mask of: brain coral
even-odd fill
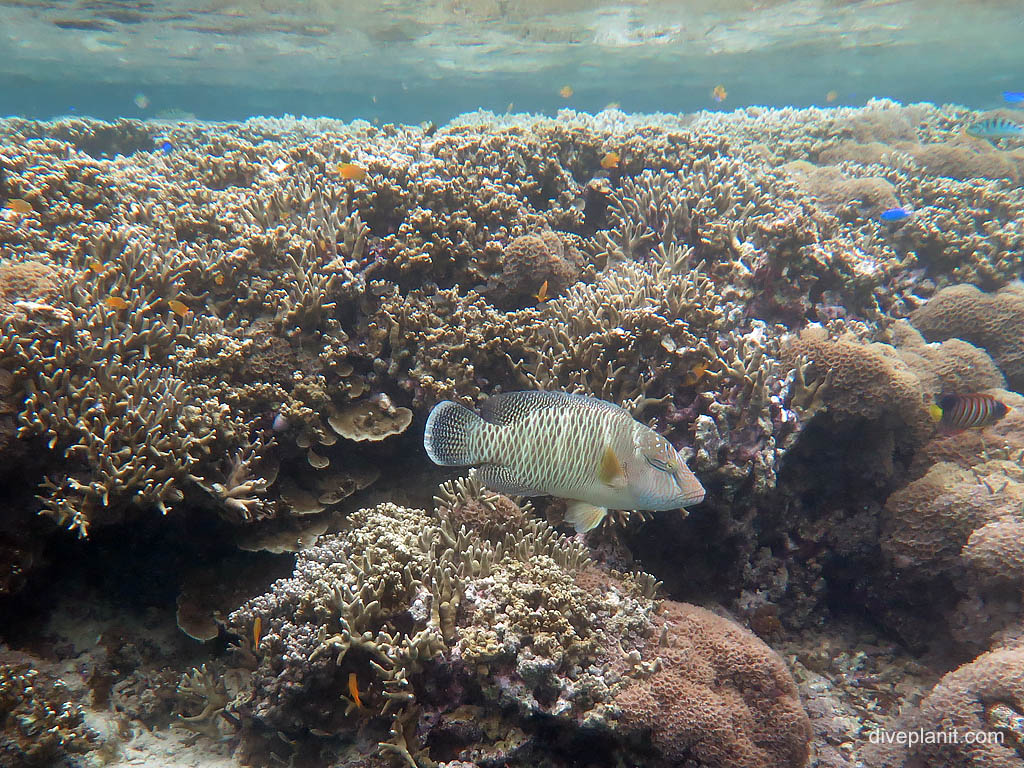
[[[933,396],[943,393],[969,393],[1004,387],[1006,383],[1001,372],[992,359],[984,350],[958,338],[952,338],[941,342],[925,343],[921,334],[905,321],[900,321],[894,327],[894,338],[899,356],[917,375],[925,392]]]
[[[1024,326],[1024,289],[1019,285],[1008,286],[993,294],[986,294],[973,285],[964,284],[946,287],[910,316],[911,322],[928,341],[940,341],[952,338],[958,338],[985,349],[992,357],[1005,375],[1010,386],[1017,390],[1024,390],[1024,335],[1021,331]]]
[[[822,410],[826,413],[828,429],[834,438],[840,432],[854,432],[858,445],[855,458],[865,473],[891,477],[897,455],[913,450],[922,445],[933,430],[920,380],[890,345],[878,343],[866,344],[849,334],[830,340],[826,329],[812,325],[788,340],[783,349],[783,359],[797,367],[796,381],[793,390],[793,405],[807,416]]]
[[[616,697],[615,701],[622,709],[624,722],[630,727],[650,732],[654,746],[674,765],[693,764],[715,768],[797,768],[807,763],[810,726],[794,683],[781,659],[757,637],[728,620],[696,606],[665,601],[660,609],[663,635],[648,650],[663,662],[648,680],[629,683]]]
[[[944,676],[921,703],[916,725],[930,731],[961,734],[959,739],[943,739],[943,743],[921,744],[909,748],[905,765],[940,766],[944,768],[1019,768],[1024,765],[1024,737],[1020,724],[1024,714],[1024,648],[1005,648],[986,653]],[[976,739],[961,738],[968,732],[979,734],[1000,734],[1000,738]]]
[[[943,573],[955,575],[962,573],[960,558],[961,550],[975,531],[990,523],[1016,518],[1024,502],[1024,485],[1005,476],[1008,462],[993,461],[986,464],[979,464],[969,470],[948,462],[940,462],[932,466],[924,476],[892,494],[886,502],[886,517],[882,538],[883,548],[899,567],[912,570],[916,575],[931,578]]]

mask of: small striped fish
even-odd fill
[[[423,444],[432,462],[445,466],[479,465],[478,476],[483,484],[493,490],[510,495],[550,495],[571,501],[566,517],[580,533],[597,527],[609,509],[664,510],[680,508],[701,502],[706,492],[669,441],[635,419],[625,410],[609,402],[582,395],[561,392],[531,391],[497,394],[484,402],[478,414],[450,400],[438,403],[428,416]]]
[[[1017,123],[1003,118],[988,118],[969,125],[966,129],[966,133],[972,137],[985,139],[1018,138],[1024,137],[1024,127]]]
[[[1010,410],[1006,405],[991,395],[983,394],[949,394],[940,396],[937,401],[930,409],[932,419],[941,426],[953,430],[985,427],[1000,421]]]

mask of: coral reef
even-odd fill
[[[208,567],[164,565],[163,614],[188,647],[172,659],[143,642],[114,644],[89,685],[103,706],[148,729],[173,723],[252,764],[803,765],[811,735],[784,663],[797,671],[800,695],[813,705],[811,762],[851,768],[865,723],[888,726],[937,676],[1020,633],[1023,202],[1020,151],[969,142],[958,135],[977,115],[955,108],[872,101],[866,107],[636,116],[562,111],[556,118],[467,114],[438,129],[271,118],[231,124],[0,120],[5,193],[31,210],[0,210],[0,597],[27,601],[71,553],[83,561],[66,572],[89,579],[96,538],[139,530],[294,555],[293,573],[268,589],[222,551]],[[442,398],[471,405],[496,392],[547,387],[615,400],[678,446],[709,491],[689,518],[623,515],[585,539],[565,539],[541,517],[558,523],[559,503],[532,506],[485,491],[474,476],[455,480],[426,465],[415,425]],[[927,407],[940,394],[991,391],[1015,409],[1000,423],[955,435],[936,430]],[[861,627],[844,638],[832,630],[844,614],[932,655],[907,684],[892,681],[914,665]],[[922,722],[935,722],[940,703],[976,714],[985,694],[932,693]],[[782,659],[733,620],[659,596],[723,605],[784,654]],[[1019,700],[984,721],[1012,737]],[[909,218],[885,223],[882,210],[899,205]],[[11,703],[46,711],[46,696]],[[262,573],[292,572],[291,555]],[[357,180],[339,171],[347,163],[366,169]]]
[[[1018,768],[1022,764],[1021,747],[1024,735],[1024,686],[1024,652],[1019,648],[1004,648],[986,653],[946,675],[922,701],[918,710],[909,716],[907,728],[949,735],[944,738],[905,747],[901,754],[886,756],[880,764],[886,768],[898,765],[940,765],[956,768],[987,766],[994,768]]]
[[[674,713],[644,765],[671,765],[689,753],[707,765],[804,765],[809,732],[792,680],[778,658],[757,639],[733,623],[695,607],[651,600],[656,586],[649,576],[609,573],[590,563],[579,544],[561,537],[509,499],[485,492],[472,477],[442,488],[438,516],[385,503],[347,517],[345,529],[299,555],[294,575],[232,614],[231,625],[245,638],[257,622],[263,632],[253,651],[258,662],[252,693],[227,705],[227,712],[239,721],[251,755],[259,743],[280,750],[277,732],[297,740],[309,733],[322,740],[390,723],[391,738],[379,737],[383,751],[399,754],[411,765],[423,759],[464,759],[499,746],[493,737],[459,728],[460,712],[497,702],[507,714],[493,728],[516,743],[505,764],[529,764],[549,737],[531,721],[543,713],[571,740],[576,728],[598,729],[609,747],[629,755],[636,733],[650,727],[652,712]],[[735,690],[709,686],[715,674],[734,680]],[[728,668],[715,671],[718,658],[728,659]],[[347,699],[344,709],[323,704]],[[455,521],[480,523],[472,529]]]
[[[11,768],[25,768],[63,764],[80,755],[96,750],[100,745],[99,735],[87,725],[81,707],[69,701],[64,683],[36,670],[30,657],[2,648],[0,652],[0,763]]]

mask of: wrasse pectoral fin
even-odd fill
[[[598,472],[598,476],[601,482],[614,489],[619,489],[624,488],[627,484],[627,479],[621,463],[611,446],[606,445],[602,455]]]
[[[607,513],[607,508],[600,507],[581,501],[570,501],[565,516],[565,520],[573,525],[577,533],[584,533],[591,530],[599,525]]]

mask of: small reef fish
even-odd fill
[[[542,304],[547,299],[548,295],[548,282],[549,281],[545,280],[540,287],[535,295],[536,300],[538,304]]]
[[[727,91],[723,85],[720,84],[715,86],[712,90],[711,96],[714,101],[720,103],[724,101],[727,97]]]
[[[262,616],[257,616],[254,621],[252,632],[253,636],[253,650],[258,649],[262,635]]]
[[[559,95],[564,99],[568,99],[572,97],[574,93],[574,89],[569,85],[563,85],[559,91]]]
[[[603,156],[600,162],[602,169],[608,170],[617,169],[619,166],[620,160],[620,156],[617,152],[611,151]]]
[[[702,502],[705,490],[674,447],[662,436],[633,418],[627,411],[615,404],[584,395],[552,391],[526,391],[497,394],[482,403],[479,414],[451,400],[438,403],[428,416],[424,434],[424,448],[433,463],[444,466],[478,465],[478,479],[491,490],[511,495],[550,495],[570,501],[565,518],[581,533],[598,526],[609,510],[672,510]]]
[[[1003,118],[988,118],[971,124],[966,128],[966,132],[969,136],[984,139],[1017,138],[1024,137],[1024,127],[1017,123]]]
[[[170,155],[174,148],[173,144],[169,140],[165,140],[160,144],[159,149],[166,155]]]
[[[6,208],[18,214],[26,214],[33,211],[32,205],[26,200],[18,198],[11,198],[7,200]]]
[[[932,420],[947,429],[956,430],[985,427],[996,423],[1008,413],[1009,407],[991,395],[975,393],[973,394],[949,394],[940,396],[929,409]]]
[[[99,261],[94,259],[88,263],[88,267],[89,271],[97,274],[102,273],[104,268],[102,263]]]
[[[353,672],[349,674],[348,681],[348,688],[350,696],[352,700],[358,708],[363,708],[358,688],[358,682],[356,673]]]
[[[104,299],[104,304],[107,308],[115,310],[126,310],[130,305],[125,299],[115,296],[111,296]]]
[[[709,364],[706,361],[692,366],[685,376],[683,383],[687,386],[692,386],[698,384],[705,376],[709,368]]]
[[[147,109],[150,105],[150,100],[145,94],[140,92],[135,95],[133,99],[134,104],[140,109],[143,110]]]
[[[1002,96],[1005,102],[1013,104],[1019,104],[1024,103],[1024,92],[1020,91],[1003,91]]]
[[[826,93],[825,99],[827,103],[833,103],[838,99],[839,95],[836,90],[831,90]]]
[[[172,312],[180,317],[185,317],[188,313],[190,311],[187,305],[182,301],[174,299],[167,300],[168,305]]]
[[[879,215],[879,219],[884,222],[896,222],[905,220],[911,216],[911,211],[905,207],[900,206],[887,209]]]
[[[349,180],[361,181],[365,179],[368,171],[362,166],[352,163],[339,163],[336,167],[336,171],[342,179]]]

